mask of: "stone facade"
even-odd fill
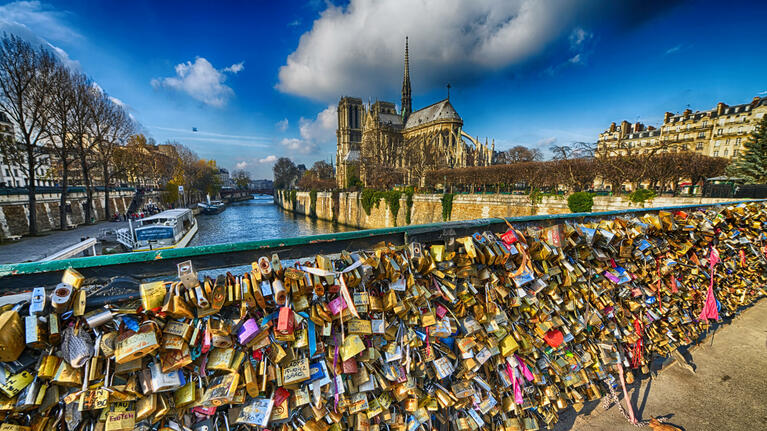
[[[535,211],[531,208],[530,201],[526,195],[493,195],[468,194],[454,196],[450,221],[486,218],[517,217],[538,214],[563,214],[570,213],[565,197],[544,197],[541,203],[536,206]],[[365,213],[357,193],[338,192],[336,205],[333,201],[333,194],[328,192],[318,192],[315,210],[317,218],[363,229],[381,228],[405,225],[407,208],[406,195],[402,195],[396,220],[392,215],[385,200],[381,200],[378,207],[373,206],[369,215]],[[443,222],[442,215],[442,194],[415,194],[413,198],[413,206],[411,212],[411,225]],[[731,199],[725,199],[690,197],[657,197],[644,207],[657,207],[706,204],[725,202]],[[593,212],[626,210],[639,207],[623,196],[594,196]],[[278,191],[275,195],[275,204],[288,211],[306,215],[310,215],[311,199],[309,192],[297,192],[295,208],[289,198],[283,198],[282,192]]]
[[[26,196],[22,195],[2,195],[0,199],[0,240],[16,236],[22,236],[28,234],[28,217],[29,211]],[[59,194],[37,194],[37,223],[39,232],[58,230],[60,226],[59,207]],[[85,223],[84,211],[85,193],[74,193],[69,195],[69,202],[71,211],[67,215],[67,222],[71,227]],[[110,206],[112,213],[116,212],[125,213],[130,204],[134,193],[125,191],[118,192],[112,191],[110,195]],[[104,220],[104,193],[94,192],[94,216],[98,220]]]
[[[338,105],[336,177],[339,188],[347,188],[355,177],[366,184],[373,183],[375,176],[372,170],[379,169],[391,173],[397,173],[405,183],[416,184],[421,183],[426,170],[433,169],[472,166],[486,166],[492,163],[494,144],[482,143],[462,130],[463,122],[448,98],[413,112],[409,67],[408,45],[406,39],[405,60],[400,113],[392,102],[379,101],[366,106],[359,97],[342,97]]]
[[[721,102],[712,110],[692,112],[689,108],[681,114],[665,113],[663,125],[658,128],[637,123],[632,124],[624,120],[620,125],[612,123],[608,129],[599,135],[596,156],[604,156],[690,151],[713,157],[735,158],[744,150],[743,146],[761,119],[767,112],[767,97],[755,97],[750,103],[729,106]]]

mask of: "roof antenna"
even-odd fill
[[[451,85],[449,83],[446,85],[447,89],[447,99],[449,102],[450,98],[450,91]]]

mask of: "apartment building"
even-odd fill
[[[3,155],[0,153],[0,187],[26,187],[28,184],[28,177],[25,169],[14,163],[8,163]],[[36,181],[37,186],[53,186],[54,182],[48,176],[51,166],[49,155],[40,157],[40,165],[37,169],[36,174]],[[0,111],[0,139],[13,139],[14,135],[14,129],[13,125],[7,117]]]
[[[612,123],[608,129],[599,135],[596,156],[637,155],[654,153],[690,151],[709,156],[733,159],[742,153],[746,142],[758,123],[767,112],[767,97],[754,97],[750,103],[729,106],[721,102],[714,108],[706,111],[693,111],[689,109],[680,114],[665,112],[663,124],[659,127],[646,126],[641,123],[630,123],[624,120],[618,125]]]

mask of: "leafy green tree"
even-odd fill
[[[232,180],[236,186],[240,189],[248,189],[251,180],[250,175],[248,172],[242,169],[236,169],[232,174]]]
[[[760,120],[750,138],[744,145],[744,149],[743,154],[728,167],[727,173],[731,176],[744,178],[751,183],[767,183],[767,115]]]
[[[280,157],[273,167],[274,179],[274,189],[285,189],[294,186],[298,179],[299,175],[298,169],[293,161],[285,157]]]

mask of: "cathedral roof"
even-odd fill
[[[407,118],[405,128],[412,128],[417,126],[435,121],[463,121],[449,101],[449,99],[445,99],[443,100],[414,112]]]
[[[389,125],[395,127],[403,127],[403,121],[401,116],[396,114],[380,113],[378,117],[381,124]]]

